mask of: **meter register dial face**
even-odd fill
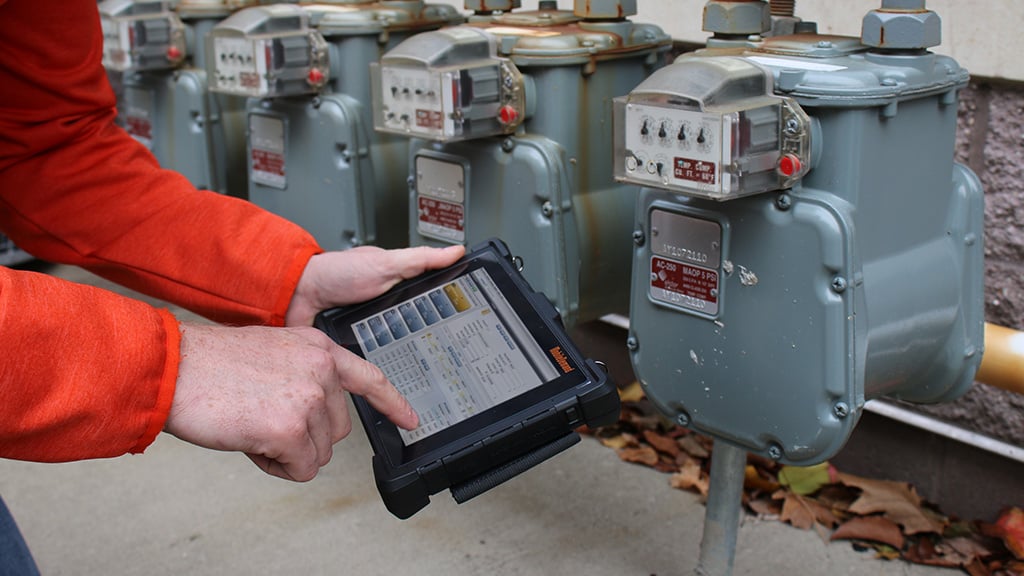
[[[382,87],[381,95],[384,115],[383,121],[386,128],[431,138],[449,137],[458,133],[458,126],[451,117],[459,98],[458,72],[439,72],[426,69],[384,66],[381,71]]]
[[[625,140],[626,156],[624,160],[626,174],[631,180],[657,187],[670,186],[682,186],[699,189],[710,195],[721,195],[724,181],[731,177],[721,169],[731,162],[729,147],[722,145],[723,130],[728,128],[730,117],[677,108],[663,107],[645,104],[629,104],[626,111]]]
[[[267,63],[270,59],[271,41],[229,37],[214,37],[213,42],[213,54],[215,65],[215,80],[221,89],[235,93],[253,96],[260,96],[268,93],[267,74]]]

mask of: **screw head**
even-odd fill
[[[511,138],[507,138],[501,142],[501,146],[502,150],[507,153],[511,152],[515,147],[515,141]]]
[[[847,288],[847,282],[845,278],[837,276],[832,280],[831,287],[835,293],[843,293]]]
[[[849,415],[850,411],[849,405],[841,401],[836,403],[833,407],[833,412],[835,416],[841,419],[845,418]]]
[[[684,427],[688,427],[690,423],[690,417],[685,412],[681,412],[676,416],[676,421],[679,425]]]
[[[776,444],[771,444],[768,449],[768,456],[773,460],[779,460],[782,458],[783,454],[782,448]]]
[[[645,236],[643,231],[639,229],[633,231],[632,237],[634,242],[637,246],[643,246],[645,242]]]
[[[631,351],[636,351],[638,348],[638,341],[635,336],[628,336],[626,343],[627,348]]]
[[[554,211],[553,205],[548,201],[543,204],[541,208],[542,213],[545,217],[549,218],[553,215]]]
[[[792,206],[792,199],[790,195],[786,193],[781,193],[776,198],[775,204],[778,209],[782,211],[788,211]]]

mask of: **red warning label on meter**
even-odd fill
[[[284,188],[286,183],[285,170],[285,158],[284,154],[278,152],[260,149],[253,147],[251,151],[251,172],[253,180],[267,185]]]
[[[417,109],[415,112],[415,122],[418,127],[423,127],[441,130],[443,126],[443,114],[439,111],[433,110]]]
[[[129,113],[125,117],[124,122],[126,132],[149,149],[152,150],[153,136],[152,124],[147,116],[133,115]]]
[[[456,242],[464,242],[465,236],[464,205],[422,196],[419,196],[418,201],[419,224],[418,229],[422,234]]]
[[[651,257],[650,293],[654,299],[711,314],[717,313],[719,288],[719,273],[714,270],[693,266],[676,261],[655,256]]]
[[[681,179],[695,182],[703,184],[713,185],[716,183],[717,167],[714,162],[710,162],[680,157],[674,157],[673,174],[676,179]]]

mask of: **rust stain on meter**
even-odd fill
[[[720,223],[712,221],[657,209],[650,212],[650,246],[652,251],[650,275],[650,297],[655,300],[710,315],[717,315],[719,305],[722,232]]]

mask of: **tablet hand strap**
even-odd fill
[[[461,504],[490,489],[539,464],[580,441],[580,436],[574,431],[547,444],[533,450],[503,465],[457,485],[453,485],[450,490],[453,497],[457,503]]]

